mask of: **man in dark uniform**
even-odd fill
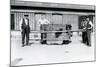
[[[26,46],[25,45],[24,42],[25,44],[25,36],[26,38],[26,44],[28,47],[29,41],[29,35],[30,31],[29,20],[28,15],[24,15],[24,17],[21,21],[21,25],[20,23],[21,28],[22,40],[22,47]]]
[[[87,24],[86,20],[83,20],[82,23],[82,28],[84,31],[82,33],[82,42],[85,43],[86,43],[86,30]]]
[[[89,46],[91,46],[91,31],[93,27],[93,25],[91,21],[90,21],[88,17],[84,22],[83,25],[83,29],[85,30],[82,34],[83,43],[85,43]]]
[[[87,23],[86,32],[87,38],[86,36],[87,45],[90,46],[91,46],[91,33],[93,26],[93,25],[89,18],[86,19]]]

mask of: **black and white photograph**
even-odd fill
[[[91,62],[95,61],[95,57],[96,37],[96,26],[95,5],[86,5],[80,4],[62,3],[56,3],[44,2],[32,1],[14,0],[10,0],[10,66],[14,67],[15,66],[26,66],[50,64],[68,63],[85,62]]]

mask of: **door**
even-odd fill
[[[11,21],[10,20],[11,24],[10,22],[11,27],[10,25],[11,30],[14,30],[15,27],[14,22],[14,14],[11,14],[11,19],[10,17]]]

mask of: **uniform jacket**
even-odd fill
[[[29,24],[29,19],[25,19],[28,21],[28,24],[26,26],[25,20],[24,18],[21,25],[22,32],[25,31],[29,33],[30,33],[30,28]]]

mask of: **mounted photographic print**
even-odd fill
[[[95,17],[95,5],[89,5],[73,4],[55,3],[44,2],[26,1],[14,0],[10,0],[10,42],[10,66],[14,67],[19,66],[26,66],[50,64],[69,63],[80,62],[84,62],[95,61],[95,45],[96,47],[95,40]]]

